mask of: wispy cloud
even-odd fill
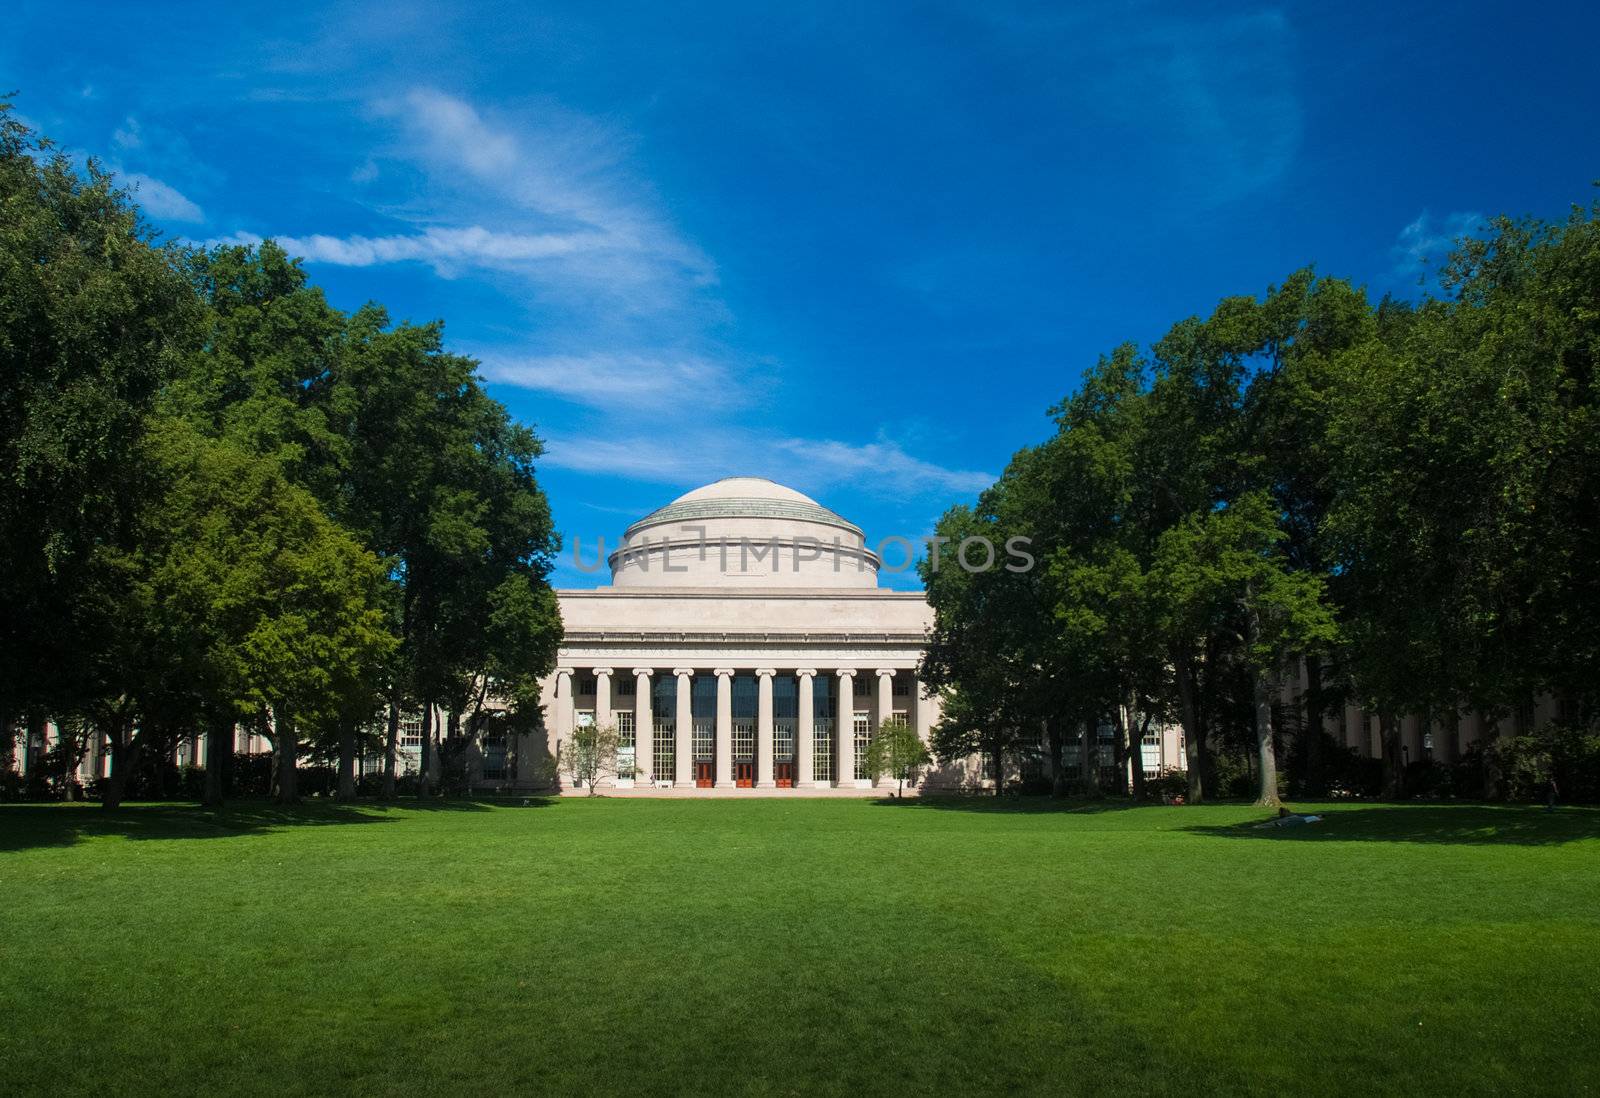
[[[198,205],[169,184],[140,173],[123,173],[120,180],[134,190],[136,199],[146,212],[158,219],[189,223],[203,222],[206,216]]]
[[[692,401],[702,410],[742,403],[745,394],[728,368],[700,357],[612,353],[516,357],[480,356],[486,380],[525,389],[545,392],[582,403],[605,408],[640,408],[658,406],[662,400]]]
[[[865,444],[851,444],[837,441],[790,438],[777,442],[777,448],[832,482],[852,482],[868,477],[881,478],[888,486],[891,494],[918,494],[931,491],[964,494],[976,493],[994,484],[995,476],[979,471],[951,469],[911,456],[896,443],[882,440]]]
[[[378,113],[399,119],[411,141],[405,154],[444,172],[468,174],[473,187],[499,194],[530,215],[580,228],[613,251],[649,261],[658,277],[680,277],[700,286],[715,281],[715,268],[705,253],[681,237],[653,207],[649,186],[627,169],[624,157],[631,140],[598,120],[550,106],[515,127],[508,122],[490,122],[473,104],[433,88],[415,88],[399,100],[377,103]]]
[[[865,490],[867,494],[889,499],[930,494],[972,494],[994,483],[994,475],[979,471],[946,468],[911,455],[891,440],[858,445],[831,439],[810,439],[735,428],[709,429],[694,426],[647,435],[602,437],[552,437],[545,460],[549,465],[578,472],[608,474],[665,484],[692,485],[731,475],[761,475],[815,494],[848,485]]]
[[[1481,214],[1473,212],[1452,212],[1436,218],[1425,209],[1410,223],[1403,228],[1391,250],[1395,281],[1412,286],[1436,278],[1445,260],[1458,239],[1482,227],[1485,220]]]
[[[412,261],[425,262],[443,277],[455,277],[465,267],[515,268],[572,255],[591,245],[592,237],[583,233],[536,233],[494,232],[479,225],[456,229],[429,229],[417,234],[374,237],[355,235],[341,237],[319,234],[274,238],[286,251],[311,261],[343,266],[364,267],[380,264]],[[260,244],[263,238],[253,233],[241,232],[204,242],[209,246],[220,244]]]

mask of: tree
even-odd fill
[[[23,125],[7,103],[0,103],[0,349],[0,561],[0,727],[8,727],[33,709],[65,711],[76,707],[89,687],[80,677],[84,655],[103,640],[79,605],[93,582],[96,555],[105,544],[127,548],[130,528],[152,487],[135,456],[157,391],[198,338],[196,303],[176,267],[176,252],[155,246],[153,233],[128,197],[92,159],[80,175],[67,156]]]
[[[868,744],[867,767],[870,775],[875,779],[888,775],[897,781],[896,797],[903,796],[905,782],[915,777],[915,771],[930,760],[928,749],[916,732],[903,718],[891,717],[883,722]]]
[[[152,436],[149,457],[170,486],[160,509],[152,514],[138,553],[129,563],[128,617],[147,626],[132,633],[145,639],[147,657],[132,664],[135,672],[121,693],[136,700],[141,737],[161,725],[155,716],[168,710],[210,713],[215,736],[230,735],[235,719],[255,718],[275,746],[277,795],[282,802],[296,799],[295,770],[303,730],[333,721],[373,695],[374,683],[396,641],[386,628],[379,561],[322,512],[310,494],[288,482],[278,463],[245,452],[231,442],[205,438],[184,423],[170,421]],[[114,740],[113,775],[131,768],[139,750],[135,743],[126,768],[118,765]]]
[[[597,794],[596,784],[603,775],[610,774],[614,776],[618,773],[618,757],[619,737],[615,725],[588,724],[576,728],[566,742],[561,745],[558,757],[558,768],[572,775],[574,782],[587,788],[589,797]]]
[[[1324,601],[1321,577],[1290,569],[1278,548],[1284,537],[1271,501],[1265,492],[1253,491],[1203,516],[1192,517],[1162,534],[1153,575],[1159,600],[1165,608],[1164,631],[1171,651],[1184,652],[1193,636],[1224,635],[1237,644],[1252,683],[1259,804],[1278,805],[1276,760],[1273,745],[1272,708],[1288,654],[1333,644],[1336,633],[1332,615]]]

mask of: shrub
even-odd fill
[[[1551,724],[1530,734],[1495,740],[1488,749],[1489,758],[1497,769],[1503,794],[1510,800],[1544,801],[1549,792],[1551,781],[1556,783],[1558,800],[1580,803],[1600,803],[1600,735],[1591,730],[1560,724]]]
[[[1157,777],[1145,779],[1144,790],[1146,799],[1163,803],[1176,803],[1187,796],[1188,780],[1185,772],[1170,767]]]
[[[1053,783],[1049,778],[1041,775],[1033,775],[1024,778],[1008,788],[1007,792],[1028,796],[1050,796],[1054,791]]]

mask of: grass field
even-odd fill
[[[1063,810],[980,801],[879,804],[847,800],[682,801],[567,800],[522,807],[236,809],[0,807],[0,1093],[403,1093],[575,1091],[803,1093],[877,1090],[1303,1093],[1596,1093],[1600,1079],[1600,811],[1452,806],[1329,806],[1327,822],[1288,832],[1250,829],[1263,811],[1246,807]]]

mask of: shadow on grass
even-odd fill
[[[1470,845],[1551,846],[1600,837],[1600,808],[1569,806],[1550,812],[1538,806],[1440,805],[1394,804],[1390,805],[1331,809],[1318,823],[1284,827],[1260,827],[1260,821],[1229,825],[1192,825],[1182,830],[1215,837],[1283,842],[1349,842],[1354,841]]]
[[[304,826],[357,825],[393,822],[395,810],[430,812],[487,812],[496,807],[544,807],[554,802],[550,797],[532,797],[489,801],[470,799],[450,800],[340,803],[312,801],[286,807],[267,802],[238,801],[216,810],[195,805],[152,804],[128,805],[112,811],[93,803],[0,805],[0,853],[39,847],[71,846],[84,839],[112,836],[133,840],[160,840],[232,837]]]
[[[878,806],[915,809],[1010,814],[1097,814],[1160,806],[1110,799],[1094,800],[1060,799],[1043,796],[976,794],[932,794],[899,798],[889,797],[875,799],[872,803]]]

